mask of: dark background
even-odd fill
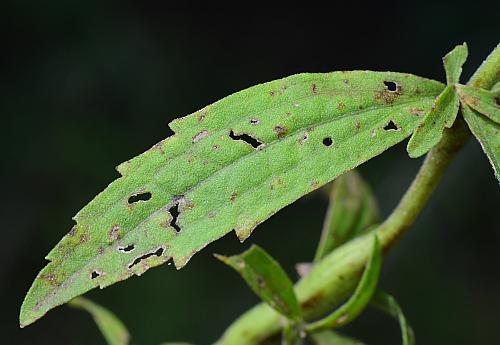
[[[395,70],[445,80],[440,58],[455,45],[467,41],[471,53],[464,70],[464,82],[499,40],[500,1],[468,3],[374,2],[370,6],[359,2],[330,2],[329,8],[311,2],[312,7],[271,11],[270,4],[242,3],[232,14],[227,7],[173,9],[159,1],[3,1],[0,6],[1,48],[0,98],[2,161],[1,243],[0,248],[1,344],[104,344],[89,315],[66,307],[57,308],[36,323],[21,331],[17,325],[18,312],[23,298],[38,271],[45,265],[44,256],[72,226],[72,216],[118,175],[112,167],[136,155],[171,133],[166,124],[176,117],[186,115],[229,94],[255,84],[300,72],[322,72],[347,69]],[[471,140],[453,163],[424,213],[386,259],[381,285],[397,297],[414,327],[419,344],[500,344],[499,322],[500,318],[500,230],[498,185],[477,141]],[[257,242],[275,256],[295,278],[293,264],[312,259],[327,202],[316,193],[302,199],[262,224],[245,244],[240,245],[233,233],[202,251],[181,272],[165,265],[101,291],[93,291],[87,296],[116,312],[130,329],[135,344],[156,344],[168,340],[183,340],[205,345],[215,340],[232,320],[258,300],[234,273],[211,257],[212,252],[234,254]],[[383,215],[389,214],[422,162],[407,158],[404,143],[360,167],[360,171],[372,185],[378,197]],[[370,310],[345,330],[374,345],[400,343],[396,321]]]

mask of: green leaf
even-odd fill
[[[79,297],[72,300],[68,303],[70,306],[84,310],[91,314],[96,324],[109,345],[124,345],[129,344],[130,336],[124,324],[110,311],[83,297]]]
[[[447,84],[452,85],[458,83],[462,72],[462,67],[466,60],[468,55],[468,49],[466,43],[462,44],[455,47],[455,48],[443,57],[443,62],[446,75]]]
[[[500,80],[499,82],[495,82],[497,83],[492,87],[491,92],[495,94],[497,97],[500,96]]]
[[[350,337],[344,336],[332,331],[323,331],[321,332],[313,333],[311,336],[314,345],[364,345],[364,343]]]
[[[398,319],[400,325],[403,345],[412,345],[415,343],[413,330],[412,330],[410,325],[406,319],[399,305],[394,297],[380,290],[377,290],[372,299],[371,303],[376,307],[381,310]]]
[[[372,225],[376,224],[379,220],[378,207],[374,196],[370,188],[356,171],[352,170],[340,176],[333,182],[330,194],[330,200],[324,222],[321,236],[315,257],[315,261],[319,260],[334,249],[351,239],[365,231]]]
[[[264,301],[277,311],[289,319],[295,321],[301,320],[301,314],[299,305],[293,289],[293,283],[279,264],[270,255],[257,245],[252,245],[251,248],[239,255],[228,257],[220,255],[215,255],[218,259],[230,266],[240,274],[255,293]]]
[[[151,149],[118,167],[121,177],[113,182],[74,217],[76,225],[46,257],[50,262],[38,275],[26,297],[20,312],[21,327],[32,323],[51,309],[95,287],[103,288],[134,275],[140,275],[150,268],[172,260],[178,269],[183,267],[194,254],[234,229],[240,240],[245,240],[256,226],[287,205],[400,142],[411,134],[420,120],[418,115],[427,112],[443,87],[441,83],[407,74],[384,72],[355,71],[320,74],[301,74],[255,86],[227,97],[189,116],[175,120],[170,125],[176,134],[154,145]]]
[[[361,278],[353,294],[348,301],[332,313],[326,317],[310,324],[306,328],[308,332],[314,332],[320,330],[324,330],[332,328],[336,328],[345,325],[355,319],[364,309],[372,297],[377,285],[382,263],[382,254],[380,245],[378,240],[377,235],[373,235],[373,243],[371,255]]]
[[[494,93],[483,89],[465,85],[456,85],[457,91],[460,97],[460,99],[470,107],[480,113],[486,116],[490,119],[498,124],[500,121],[500,108],[498,96]]]
[[[439,142],[442,136],[442,133],[445,127],[450,127],[454,120],[458,111],[459,105],[459,98],[454,89],[453,86],[447,86],[443,92],[437,98],[431,111],[426,114],[422,122],[415,131],[409,141],[407,146],[407,150],[410,157],[415,158],[423,155]]]
[[[462,111],[464,118],[472,132],[481,145],[493,168],[496,178],[500,183],[500,124],[494,122],[488,118],[480,114],[466,105],[462,105]]]

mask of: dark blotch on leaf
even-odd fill
[[[135,248],[136,247],[132,244],[130,244],[125,247],[119,247],[118,250],[125,253],[133,251]]]
[[[236,135],[233,130],[231,130],[229,135],[231,139],[236,140],[240,140],[245,142],[250,145],[254,148],[256,149],[260,146],[263,145],[261,144],[263,143],[258,140],[245,133],[240,134]]]
[[[395,92],[398,91],[398,87],[397,83],[396,83],[392,81],[384,81],[384,85],[385,85],[387,90],[391,92]]]
[[[152,256],[156,256],[159,257],[163,254],[164,250],[162,247],[159,247],[155,252],[149,253],[146,254],[136,258],[128,267],[130,269],[134,266],[138,264],[143,260],[148,258]]]
[[[177,223],[177,219],[179,215],[179,202],[181,198],[177,198],[177,199],[173,206],[170,207],[168,211],[171,214],[172,218],[169,225],[174,228],[177,233],[178,233],[182,230],[181,229]]]
[[[152,195],[150,192],[145,192],[141,193],[138,193],[130,196],[128,200],[129,205],[130,204],[134,204],[134,203],[147,201],[151,199]]]
[[[333,143],[333,141],[331,137],[328,137],[324,138],[322,142],[323,144],[324,145],[328,147],[332,145]]]
[[[386,131],[397,131],[399,128],[393,120],[390,120],[388,124],[383,128]]]

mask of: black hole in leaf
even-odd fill
[[[385,131],[395,130],[398,130],[399,129],[398,127],[393,120],[388,121],[390,122],[383,128]]]
[[[156,256],[159,257],[163,254],[164,250],[164,249],[160,247],[154,252],[145,254],[141,256],[136,258],[128,267],[129,269],[138,264],[143,260],[148,258],[152,256]]]
[[[396,83],[391,81],[384,81],[384,85],[385,85],[387,90],[393,92],[397,91],[398,89],[398,87]]]
[[[324,138],[322,142],[323,142],[323,145],[327,146],[327,147],[332,145],[333,143],[333,141],[331,137],[327,137],[325,138]]]
[[[179,215],[179,200],[175,202],[175,203],[173,206],[169,208],[168,212],[171,214],[172,218],[169,225],[173,227],[178,234],[181,230],[181,229],[177,224],[177,219]]]
[[[244,133],[237,135],[231,130],[229,135],[231,139],[236,140],[240,140],[245,142],[250,145],[254,148],[256,149],[263,144],[258,140],[245,133]]]
[[[135,248],[136,247],[132,244],[129,245],[125,247],[119,247],[118,250],[122,252],[130,252],[134,250]]]
[[[250,121],[250,123],[254,125],[259,123],[259,120],[254,118],[253,117]]]
[[[91,279],[95,279],[99,277],[101,274],[99,272],[95,271],[94,270],[91,274]]]
[[[138,193],[130,196],[127,203],[132,204],[142,201],[147,201],[151,199],[152,195],[150,192],[146,192],[142,193]]]

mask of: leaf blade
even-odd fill
[[[495,176],[500,183],[500,125],[492,121],[488,118],[478,113],[466,105],[465,104],[462,108],[464,118],[473,134],[479,142],[491,165],[494,171]]]
[[[68,304],[72,307],[87,311],[93,318],[96,324],[109,345],[129,345],[130,335],[123,322],[119,320],[117,316],[113,313],[105,308],[83,297],[79,297],[70,301]]]
[[[371,299],[376,289],[381,268],[382,262],[382,254],[381,249],[377,235],[374,235],[372,250],[370,257],[362,276],[354,292],[347,302],[329,315],[322,319],[308,325],[306,328],[309,332],[331,329],[345,325],[355,319],[364,309]]]
[[[334,180],[331,188],[329,205],[325,217],[321,237],[316,252],[314,261],[318,261],[328,253],[337,247],[366,230],[369,226],[373,225],[379,221],[378,207],[374,196],[369,186],[356,171],[352,170],[340,176]]]
[[[446,54],[443,58],[443,63],[446,74],[447,85],[452,85],[458,83],[462,72],[462,67],[466,60],[468,56],[468,48],[466,42],[461,45],[457,45],[453,50]]]
[[[216,258],[228,265],[238,272],[254,292],[264,301],[281,314],[293,321],[298,321],[302,318],[299,304],[295,294],[292,282],[276,260],[260,247],[256,245],[252,245],[249,249],[241,254],[228,257],[216,254]]]
[[[415,342],[414,333],[403,312],[401,308],[394,297],[380,290],[378,290],[374,295],[371,302],[374,306],[383,311],[387,313],[397,319],[399,323],[401,331],[402,343],[404,345],[413,345]]]
[[[387,72],[354,71],[323,74],[302,74],[259,85],[227,97],[189,116],[173,121],[171,125],[176,134],[155,145],[151,149],[118,167],[121,177],[113,182],[74,217],[77,224],[46,257],[51,261],[37,276],[21,308],[20,322],[22,326],[32,323],[51,309],[97,286],[103,288],[172,259],[179,269],[199,250],[234,229],[242,241],[257,225],[285,206],[406,138],[416,127],[419,118],[414,113],[429,109],[435,96],[443,89],[440,83],[406,74]],[[384,84],[388,79],[400,86],[398,91],[389,91]],[[256,149],[250,144],[244,133],[261,143]],[[335,142],[329,148],[321,142],[331,135]],[[397,130],[384,130],[390,120],[398,125]],[[172,211],[176,206],[179,211],[178,217]]]
[[[443,92],[437,98],[431,111],[426,114],[422,122],[417,128],[411,137],[407,146],[407,150],[411,158],[416,158],[425,154],[434,146],[438,143],[442,136],[442,133],[447,124],[453,122],[459,109],[459,98],[452,86],[447,86]]]
[[[496,102],[498,102],[498,96],[494,93],[487,90],[466,85],[456,85],[457,91],[459,95],[461,100],[474,110],[486,116],[491,120],[497,123],[500,123],[500,105]]]

